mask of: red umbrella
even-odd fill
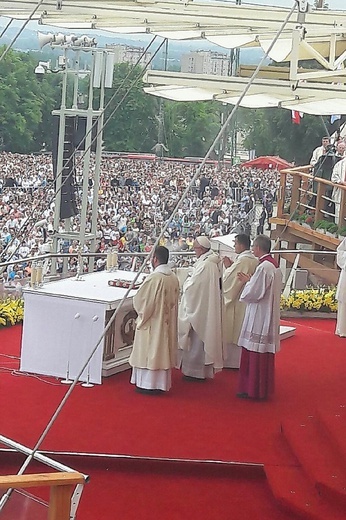
[[[294,167],[293,165],[287,161],[283,159],[278,156],[262,156],[247,162],[241,164],[242,167],[256,167],[260,169],[278,169],[280,172],[282,169]]]

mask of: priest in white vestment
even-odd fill
[[[238,276],[245,284],[240,300],[247,305],[238,344],[242,347],[241,361],[239,374],[238,397],[257,399],[267,399],[274,389],[274,354],[280,350],[280,337],[279,333],[280,323],[280,300],[282,285],[282,279],[281,272],[274,258],[270,255],[271,243],[270,238],[264,235],[258,235],[254,241],[252,249],[254,254],[259,260],[259,264],[252,277],[244,273],[239,273]]]
[[[244,302],[239,301],[240,296],[244,286],[237,275],[241,272],[251,275],[255,272],[258,262],[255,256],[250,252],[250,237],[245,234],[240,234],[235,237],[235,242],[234,249],[238,256],[233,263],[228,257],[224,258],[223,263],[226,268],[223,274],[223,282],[222,284],[223,294],[223,362],[224,368],[229,368],[238,369],[240,365],[241,349],[238,345],[239,336],[244,318],[246,306]]]
[[[138,314],[133,348],[129,360],[132,370],[131,383],[136,385],[136,391],[143,393],[158,393],[162,391],[168,391],[171,387],[171,369],[176,366],[178,342],[177,333],[177,324],[179,289],[178,279],[168,266],[169,250],[163,246],[158,246],[155,251],[152,262],[155,271],[146,278],[133,299],[134,308]]]
[[[338,301],[337,322],[335,334],[341,337],[346,338],[346,236],[337,248],[337,264],[341,270],[337,286],[336,295],[336,300]]]
[[[211,244],[207,237],[201,236],[196,238],[193,247],[196,254],[197,260],[193,267],[192,275],[185,281],[182,291],[182,297],[179,309],[179,319],[178,323],[179,335],[179,347],[183,350],[182,354],[181,367],[184,379],[192,381],[203,381],[208,378],[213,378],[215,373],[223,368],[222,345],[221,300],[221,292],[220,283],[221,277],[219,267],[220,260],[219,256],[210,250]]]
[[[341,186],[346,186],[346,158],[343,158],[334,166],[331,178],[332,182],[340,185]],[[342,194],[344,190],[338,187],[334,187],[332,193],[332,199],[335,204],[335,223],[339,225],[339,219],[341,206]]]

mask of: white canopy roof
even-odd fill
[[[38,20],[41,24],[72,29],[100,29],[118,32],[140,33],[145,32],[177,39],[206,38],[213,43],[229,48],[252,45],[265,47],[267,41],[271,41],[276,32],[289,13],[289,8],[254,5],[243,0],[242,5],[236,5],[233,1],[203,0],[189,1],[171,0],[44,0],[40,3],[36,0],[0,0],[0,15],[16,19],[26,20],[30,15],[32,20]],[[305,15],[306,38],[317,41],[324,37],[329,38],[332,32],[338,35],[337,40],[346,41],[341,30],[346,23],[346,11],[312,10]],[[292,31],[297,25],[297,14],[295,13],[288,22],[282,37],[290,39]],[[292,0],[292,6],[296,1]]]
[[[346,114],[346,89],[344,84],[329,85],[317,83],[302,83],[293,91],[290,81],[280,80],[257,79],[241,102],[241,106],[249,108],[280,107],[309,114],[323,115]],[[177,101],[197,101],[214,99],[225,103],[236,104],[248,82],[248,78],[215,76],[196,74],[172,73],[151,70],[145,73],[144,82],[154,86],[144,88],[145,92],[157,96]]]
[[[205,89],[197,87],[170,85],[160,87],[154,87],[144,88],[144,91],[150,94],[175,101],[210,101],[214,99],[215,92]]]
[[[33,19],[45,24],[71,30],[80,29],[87,31],[102,29],[116,33],[147,33],[173,39],[206,39],[212,43],[228,48],[243,47],[260,47],[267,52],[275,35],[286,19],[287,23],[278,40],[270,51],[268,56],[277,61],[291,61],[290,81],[271,79],[266,82],[257,78],[241,105],[251,107],[282,106],[303,112],[323,114],[346,113],[344,82],[333,85],[333,77],[346,77],[345,61],[346,57],[346,11],[316,10],[311,9],[306,13],[294,12],[290,18],[288,8],[253,5],[243,0],[240,6],[231,1],[205,0],[184,1],[176,0],[44,0],[40,3],[36,0],[0,0],[0,15],[21,20]],[[150,94],[176,100],[199,100],[218,99],[228,103],[236,103],[249,79],[243,78],[202,78],[198,75],[187,76],[171,75],[160,78],[149,72],[145,78],[149,86],[145,90]],[[300,73],[299,62],[303,59],[316,59],[326,70]],[[330,83],[315,82],[321,76]],[[292,0],[292,6],[297,4]]]

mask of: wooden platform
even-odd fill
[[[287,266],[291,267],[296,259],[297,253],[292,252],[298,249],[297,244],[305,244],[311,247],[302,252],[299,246],[300,252],[298,267],[305,269],[317,279],[312,282],[319,284],[337,284],[339,273],[336,263],[335,251],[340,242],[339,237],[320,232],[316,229],[328,229],[329,224],[335,225],[336,233],[344,233],[346,226],[346,187],[329,181],[332,171],[313,172],[311,165],[299,167],[280,171],[280,184],[278,195],[276,216],[270,219],[270,223],[276,228],[271,231],[271,238],[276,241],[276,248],[281,250],[279,257],[287,261]],[[332,193],[335,188],[341,191],[340,203],[336,208]],[[308,219],[310,226],[304,222]],[[290,252],[285,253],[285,248]],[[309,249],[316,252],[311,253]]]
[[[288,243],[290,249],[295,249],[298,243],[302,243],[311,244],[313,250],[318,250],[335,251],[340,242],[338,238],[332,237],[312,229],[291,221],[287,218],[283,218],[273,217],[270,222],[276,226],[276,229],[272,231],[271,238],[275,240],[279,238],[280,242],[284,241]],[[324,283],[336,285],[340,274],[335,265],[335,256],[319,254],[319,261],[311,255],[307,249],[305,253],[300,255],[298,267],[305,269],[317,277]],[[286,260],[292,266],[297,255],[295,253],[280,253],[280,257]],[[284,248],[280,246],[281,251]]]

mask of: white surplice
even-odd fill
[[[342,337],[346,337],[346,236],[337,248],[337,263],[341,270],[337,286],[336,297],[338,304],[337,321],[336,330],[336,334]]]
[[[244,318],[246,307],[245,303],[239,301],[240,296],[243,289],[243,285],[238,277],[238,273],[243,272],[243,273],[253,275],[258,263],[257,259],[248,249],[238,255],[234,263],[224,271],[223,278],[223,336],[223,349],[224,367],[229,368],[239,368],[240,364],[241,349],[238,345],[239,336]]]
[[[280,300],[282,285],[282,277],[280,269],[276,267],[269,261],[264,261],[259,264],[249,282],[244,287],[240,300],[246,303],[247,306],[238,344],[246,349],[250,351],[262,353],[275,353],[279,351],[280,347],[280,337],[279,333],[280,321]]]

